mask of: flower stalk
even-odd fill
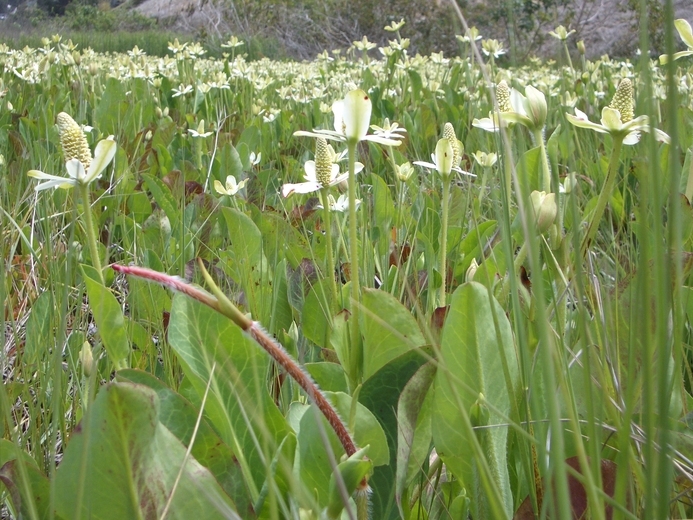
[[[154,282],[186,295],[202,303],[228,318],[239,327],[252,339],[297,382],[319,409],[335,432],[347,455],[351,456],[357,451],[356,446],[349,432],[334,408],[311,378],[287,352],[284,348],[267,334],[258,322],[253,321],[242,313],[224,294],[214,282],[202,263],[198,258],[198,265],[205,280],[213,294],[208,293],[184,281],[178,277],[141,267],[112,264],[111,267],[117,272]]]
[[[89,192],[89,184],[80,184],[80,196],[82,201],[85,230],[92,263],[92,266],[98,271],[100,282],[105,285],[101,261],[96,236],[96,231],[93,222],[92,215],[92,211]]]

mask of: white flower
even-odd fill
[[[585,113],[575,108],[575,115],[566,114],[567,119],[574,125],[581,128],[591,129],[599,133],[608,133],[617,136],[623,136],[623,144],[628,145],[635,145],[639,140],[641,131],[649,132],[650,129],[648,116],[642,115],[626,123],[622,123],[620,111],[609,107],[605,107],[602,111],[601,125],[590,121]],[[654,129],[656,140],[663,142],[670,143],[670,138],[666,133],[658,129]]]
[[[404,127],[399,127],[399,125],[396,121],[391,123],[387,117],[383,124],[383,128],[376,125],[371,125],[370,127],[373,131],[374,135],[388,139],[403,139],[407,131]]]
[[[323,184],[318,180],[316,172],[316,165],[314,160],[309,160],[304,165],[305,174],[304,178],[306,182],[294,184],[287,183],[282,186],[282,195],[287,198],[294,193],[299,193],[303,194],[317,191],[322,188],[335,186],[347,180],[348,178],[348,172],[340,173],[339,165],[333,162],[331,169],[329,183]],[[363,164],[356,162],[354,174],[358,174],[363,168]]]
[[[260,163],[262,154],[261,153],[261,152],[256,155],[255,152],[251,152],[249,156],[249,162],[251,166],[254,166]]]
[[[371,100],[363,90],[357,89],[349,92],[344,99],[333,103],[332,108],[334,119],[334,131],[328,130],[298,131],[293,134],[297,136],[320,137],[331,140],[355,143],[364,140],[370,141],[389,146],[399,146],[401,142],[399,139],[386,138],[381,136],[367,133],[369,127],[372,108]]]
[[[331,211],[345,212],[348,208],[349,204],[348,194],[343,194],[339,196],[337,200],[330,194],[328,194],[328,200],[329,206]],[[361,199],[356,199],[354,204],[357,210],[361,203]],[[319,208],[324,208],[320,203],[316,206]]]
[[[495,39],[483,39],[482,42],[482,49],[483,53],[487,56],[493,56],[495,59],[506,53],[506,51],[502,46],[501,42]]]
[[[194,90],[192,85],[183,85],[181,84],[178,89],[172,89],[173,93],[174,93],[172,97],[177,97],[186,95],[190,93]]]
[[[238,183],[233,175],[229,175],[226,179],[224,187],[219,180],[214,180],[214,187],[217,192],[222,195],[234,196],[242,189],[247,185],[248,179],[245,179]]]
[[[472,155],[477,163],[478,164],[483,167],[492,167],[497,161],[497,153],[487,153],[482,151],[478,151],[472,154]]]
[[[116,144],[111,135],[108,139],[101,140],[97,145],[94,153],[94,157],[86,171],[82,162],[77,159],[71,159],[66,162],[66,167],[69,177],[65,177],[52,175],[36,170],[32,170],[28,172],[28,176],[44,181],[38,184],[34,189],[37,191],[60,187],[66,189],[81,185],[88,185],[101,175],[103,171],[113,159],[116,151]]]
[[[213,134],[213,132],[212,131],[206,132],[204,132],[204,120],[205,119],[201,120],[198,126],[197,130],[193,129],[188,129],[188,131],[194,139],[195,138],[205,138]]]

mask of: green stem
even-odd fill
[[[92,216],[92,211],[89,193],[89,184],[80,184],[80,194],[82,201],[85,230],[93,267],[98,271],[101,283],[105,285],[100,258]]]
[[[349,227],[351,286],[351,315],[350,319],[351,327],[351,340],[352,355],[350,355],[351,364],[350,371],[352,375],[353,383],[357,383],[361,376],[361,362],[362,358],[360,337],[359,316],[360,297],[359,268],[358,239],[356,213],[356,182],[355,177],[356,141],[348,141],[348,157],[349,171],[348,182],[349,204]]]
[[[449,176],[443,176],[443,183],[442,208],[442,221],[440,245],[440,259],[439,266],[441,270],[442,281],[440,289],[439,306],[444,308],[446,304],[446,260],[447,238],[448,219],[449,209],[450,185],[450,180]]]
[[[543,133],[542,129],[536,129],[534,132],[534,138],[540,149],[542,172],[542,190],[547,194],[552,192],[551,185],[551,171],[545,146]]]
[[[324,214],[323,219],[325,231],[326,247],[326,274],[330,281],[331,295],[329,307],[333,307],[338,297],[337,286],[335,276],[335,264],[332,243],[331,211],[329,205],[328,189],[321,189],[320,193]]]
[[[589,246],[596,235],[599,224],[615,186],[620,160],[620,153],[623,141],[623,136],[613,136],[613,147],[606,179],[590,221],[585,235],[581,244],[580,251],[581,256],[585,255]]]

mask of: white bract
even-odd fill
[[[639,116],[626,123],[622,123],[620,111],[606,106],[602,111],[601,125],[590,121],[585,113],[575,107],[575,115],[566,114],[567,119],[574,125],[581,128],[585,128],[593,130],[599,133],[607,133],[617,137],[622,137],[624,145],[633,145],[639,142],[641,131],[650,132],[649,120],[648,116],[644,115]],[[664,132],[655,128],[653,130],[656,139],[661,142],[670,143],[670,137]]]
[[[449,140],[445,138],[443,138],[438,141],[436,148],[436,152],[430,155],[432,162],[418,161],[414,161],[413,164],[427,168],[436,171],[444,177],[448,177],[451,173],[453,171],[470,176],[475,177],[477,176],[463,170],[457,166],[453,166],[453,150]]]
[[[68,177],[57,176],[45,173],[38,170],[32,170],[28,172],[28,176],[44,181],[38,184],[34,190],[39,191],[54,188],[58,188],[68,189],[77,186],[89,184],[99,177],[108,164],[112,161],[116,151],[116,144],[112,137],[102,140],[97,144],[92,162],[86,171],[84,165],[77,159],[71,159],[66,162],[66,166]]]
[[[326,184],[321,183],[317,178],[316,169],[316,165],[314,160],[309,160],[304,165],[305,174],[304,176],[305,182],[293,184],[288,183],[282,186],[282,195],[287,198],[294,193],[299,193],[303,194],[317,191],[323,188],[335,186],[347,180],[349,175],[348,172],[340,173],[340,169],[338,163],[333,163],[331,167],[330,182]],[[354,171],[355,175],[363,169],[363,164],[356,162]]]
[[[370,141],[389,146],[399,146],[401,142],[399,139],[384,137],[380,135],[367,134],[370,123],[372,108],[371,100],[363,90],[357,89],[349,92],[344,99],[333,103],[332,108],[334,119],[334,131],[328,130],[298,131],[293,134],[297,136],[321,137],[326,139],[350,143],[356,143],[360,141]]]

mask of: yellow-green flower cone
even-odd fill
[[[452,166],[455,167],[459,166],[460,160],[460,147],[453,125],[448,122],[444,125],[443,137],[449,141],[452,148],[453,155],[452,160]]]
[[[513,110],[510,100],[510,90],[504,79],[497,85],[496,90],[496,96],[499,108],[501,112],[512,112]]]
[[[324,186],[328,186],[331,181],[332,159],[327,142],[324,138],[318,138],[316,143],[315,162],[316,179]]]
[[[630,122],[634,117],[633,89],[631,80],[627,78],[623,78],[619,84],[613,99],[609,107],[619,111],[621,118],[621,122],[624,124]]]
[[[80,126],[76,123],[72,117],[66,113],[62,112],[57,115],[57,123],[65,160],[66,162],[72,159],[76,159],[80,161],[86,170],[88,170],[92,160],[92,156],[88,144],[86,137]]]

